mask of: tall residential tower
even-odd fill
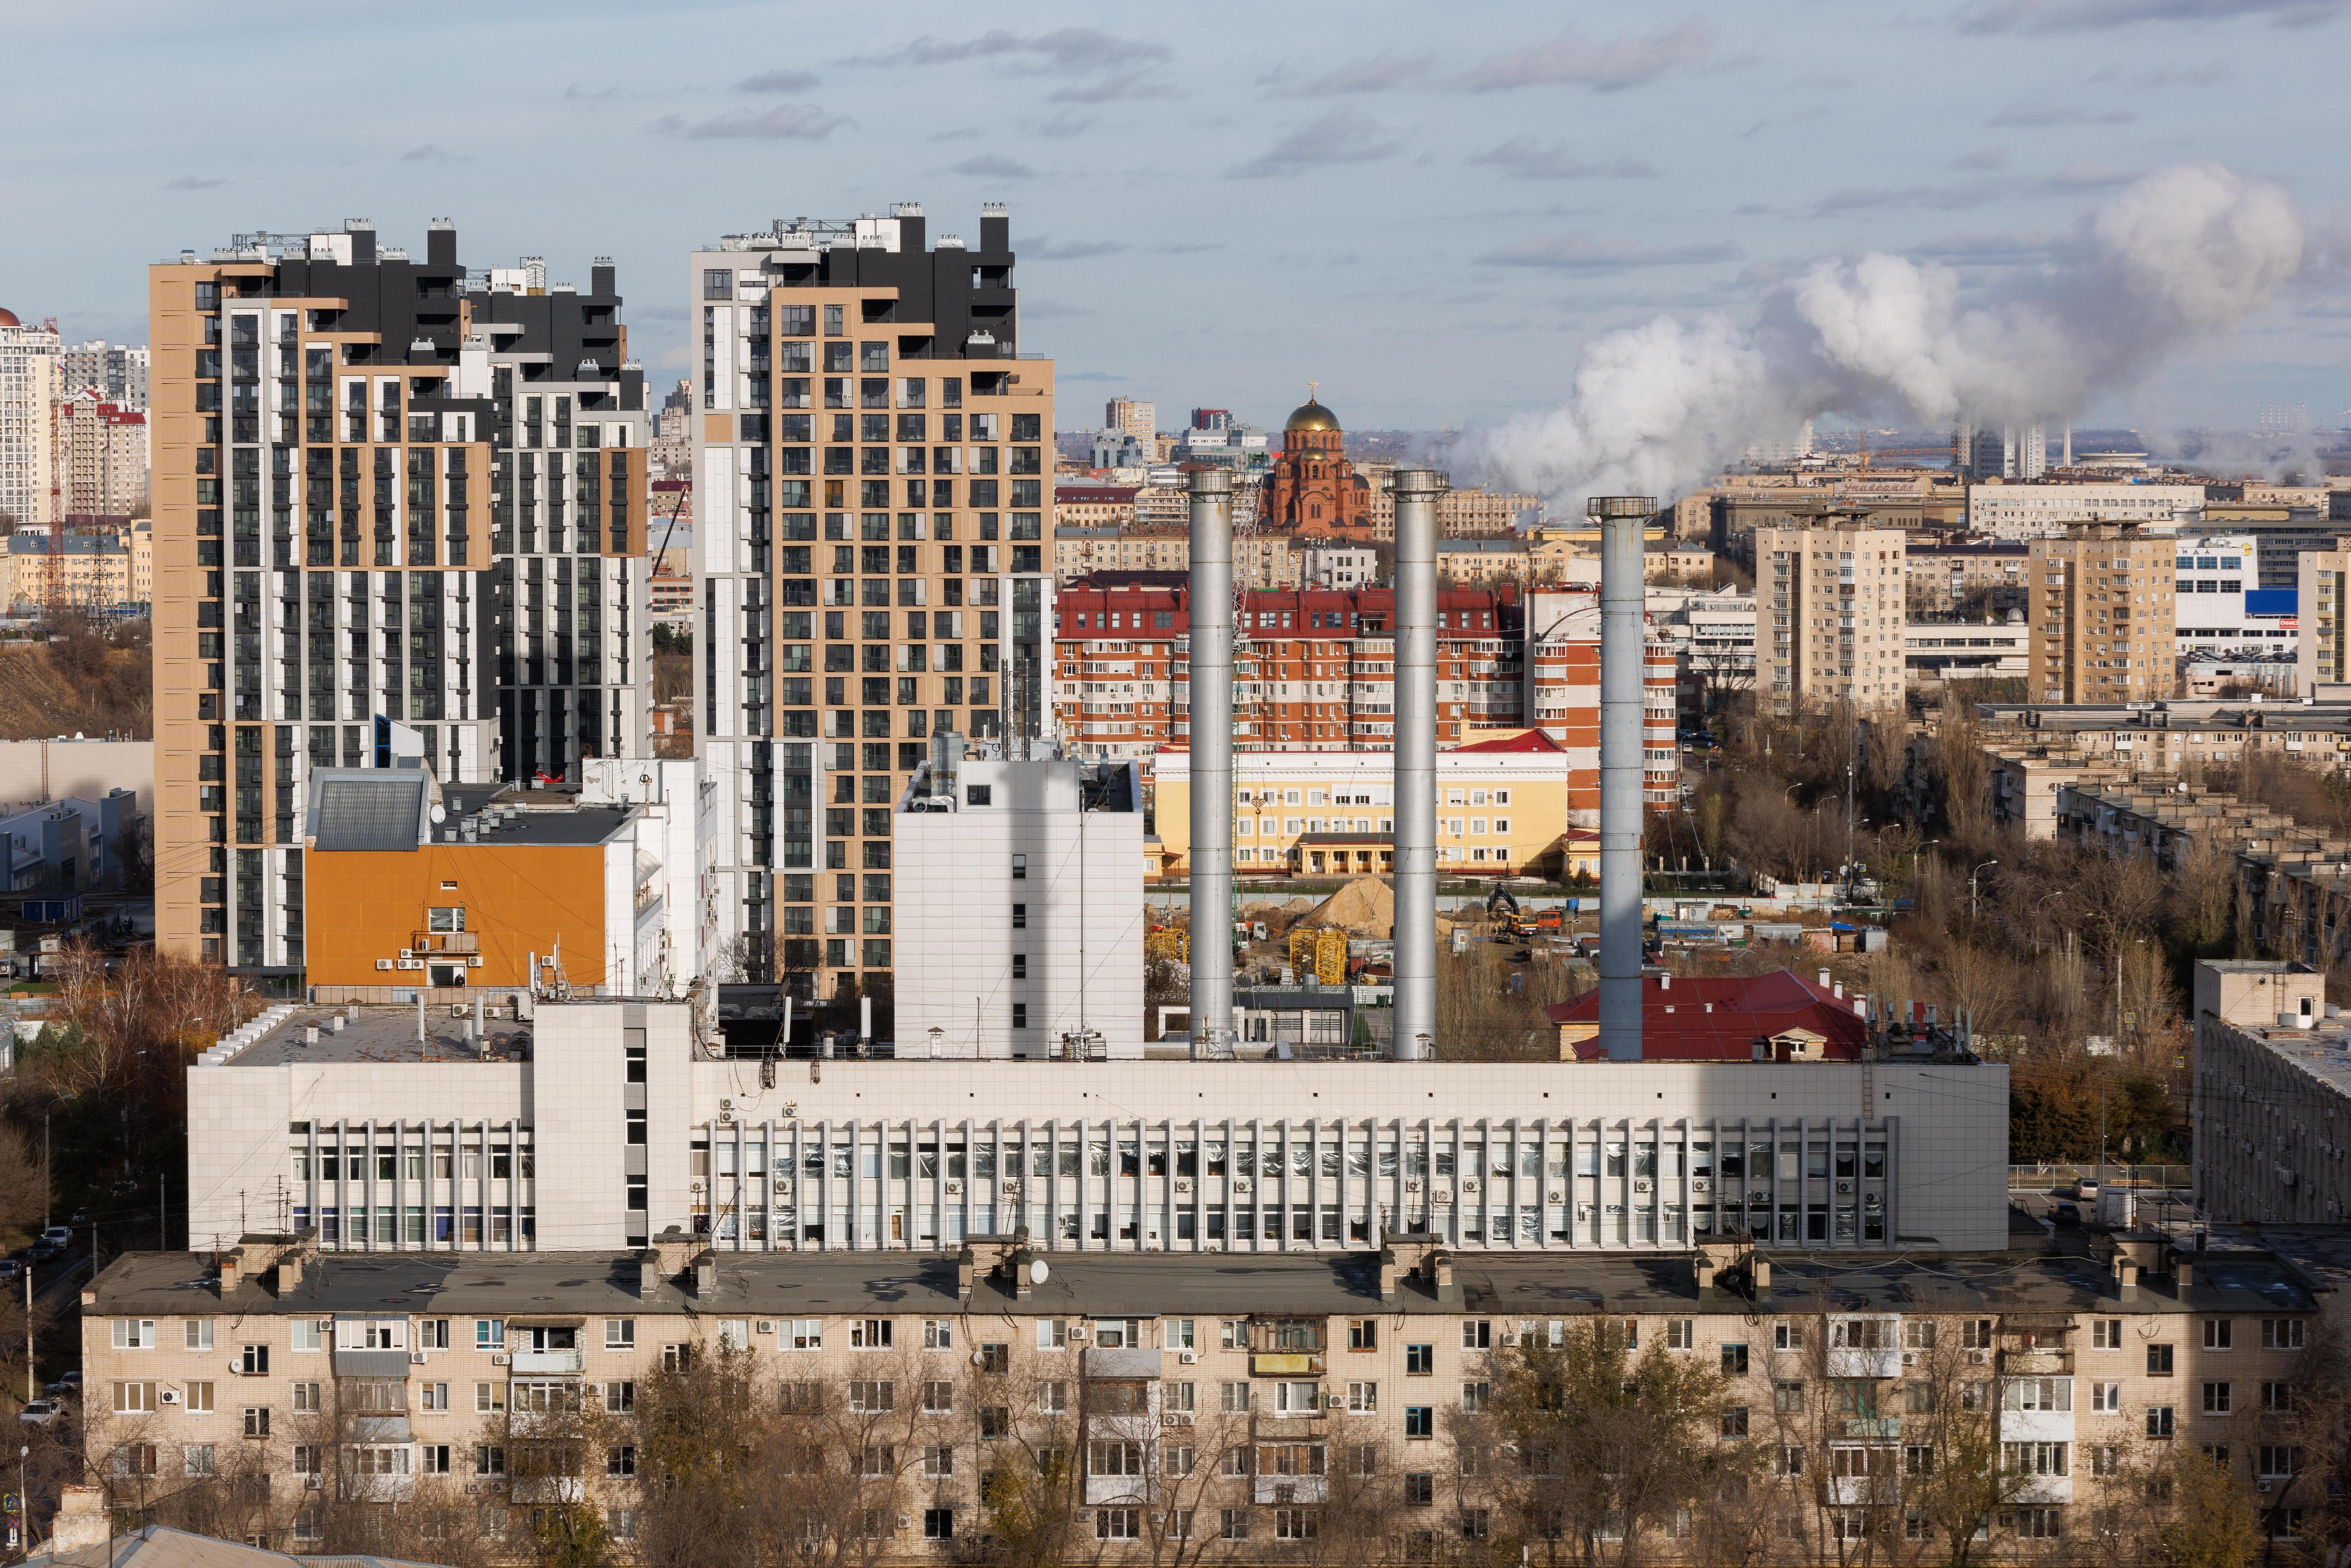
[[[168,949],[288,980],[304,967],[303,834],[308,769],[420,761],[442,779],[475,782],[562,773],[580,758],[636,750],[643,729],[648,659],[644,549],[645,419],[642,373],[626,361],[612,267],[600,259],[586,291],[545,283],[542,265],[471,272],[459,263],[455,228],[436,222],[418,261],[357,220],[340,232],[241,235],[204,261],[192,251],[151,269],[157,750],[156,865],[159,938]]]
[[[930,244],[921,207],[902,203],[886,217],[778,223],[769,231],[729,236],[691,256],[697,538],[696,744],[719,815],[709,910],[722,979],[784,982],[799,996],[891,995],[893,810],[939,732],[1014,746],[1039,736],[1050,710],[1050,456],[1055,378],[1050,361],[1016,354],[1019,325],[1008,217],[1000,205],[984,207],[976,248],[949,234]]]

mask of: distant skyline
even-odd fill
[[[452,218],[469,266],[544,253],[552,279],[584,278],[592,255],[618,261],[632,347],[658,385],[682,376],[690,246],[796,214],[841,218],[919,200],[936,233],[975,234],[983,200],[1009,204],[1025,319],[1020,348],[1060,361],[1063,428],[1093,423],[1110,394],[1155,400],[1170,429],[1196,403],[1276,423],[1313,381],[1349,427],[1437,430],[1557,402],[1584,338],[1661,313],[1747,317],[1763,287],[1818,256],[1880,248],[1948,263],[1968,286],[2037,266],[2076,215],[2147,167],[2205,158],[2286,185],[2333,251],[2351,234],[2326,113],[2351,0],[1946,0],[1889,6],[1835,1],[1634,11],[1587,5],[1458,4],[1437,14],[1394,1],[1114,13],[1056,3],[987,9],[921,3],[878,11],[792,4],[521,4],[466,13],[256,0],[234,17],[149,0],[104,8],[15,8],[12,155],[0,173],[0,305],[81,338],[145,340],[145,266],[256,227],[294,231],[371,216],[388,243],[420,248],[430,218]],[[2082,418],[2146,431],[2253,424],[2261,403],[2304,402],[2320,430],[2351,405],[2351,295],[2335,256],[2246,329]]]

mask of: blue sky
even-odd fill
[[[838,217],[920,200],[934,230],[975,235],[981,201],[1010,204],[1026,319],[1021,347],[1061,361],[1064,429],[1093,423],[1107,394],[1156,398],[1168,428],[1195,402],[1275,421],[1316,381],[1350,427],[1479,423],[1558,401],[1585,338],[1661,313],[1745,316],[1771,281],[1822,256],[1878,248],[1946,260],[1973,287],[2037,265],[2049,237],[2138,170],[2199,158],[2281,182],[2323,226],[2350,182],[2330,120],[2351,0],[1946,0],[1643,8],[1471,3],[1155,6],[519,4],[464,8],[254,0],[234,11],[134,0],[104,6],[8,7],[12,146],[0,178],[0,303],[81,336],[143,340],[145,264],[252,228],[297,230],[370,215],[390,243],[419,246],[428,218],[453,217],[470,266],[546,254],[553,278],[584,280],[591,254],[617,258],[634,344],[656,377],[678,376],[689,246],[795,214]],[[2316,277],[2248,325],[2091,413],[2147,425],[2249,423],[2259,402],[2302,401],[2326,425],[2351,403],[2351,298]]]

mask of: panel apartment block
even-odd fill
[[[386,723],[414,730],[423,764],[443,779],[473,782],[563,774],[580,758],[640,748],[649,664],[644,552],[645,419],[642,373],[627,361],[611,266],[598,262],[587,292],[546,284],[540,264],[469,273],[448,225],[433,225],[421,262],[355,221],[340,233],[242,235],[202,262],[193,251],[150,269],[155,476],[158,936],[168,949],[269,974],[298,975],[305,964],[301,819],[308,768],[391,765]]]
[[[728,236],[690,257],[698,528],[696,743],[718,810],[716,866],[720,978],[783,982],[797,995],[890,995],[891,810],[939,731],[1015,745],[1039,735],[1050,710],[1050,455],[1055,371],[1048,360],[1020,357],[1008,219],[998,204],[983,209],[977,248],[948,234],[930,246],[921,207],[903,203],[888,217],[779,225],[771,232]],[[858,936],[837,953],[824,934]]]
[[[2149,539],[2130,525],[2085,524],[2071,527],[2064,537],[2032,540],[2029,576],[2031,599],[2028,694],[2039,701],[2074,703],[2146,701],[2172,695],[2175,688],[2175,542],[2169,536]]]
[[[1789,713],[1816,705],[1843,701],[1863,710],[1898,705],[1903,701],[1905,675],[1905,532],[1867,527],[1865,514],[1828,514],[1817,527],[1758,528],[1753,535],[1757,574],[1757,681],[1775,712]]]

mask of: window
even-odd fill
[[[1009,1372],[1009,1346],[1004,1343],[983,1343],[978,1348],[978,1369],[983,1375],[1004,1375]]]
[[[2093,1385],[2093,1389],[2090,1408],[2094,1413],[2109,1414],[2119,1414],[2121,1409],[2121,1384],[2115,1382],[2100,1382]]]
[[[132,1443],[118,1447],[112,1451],[110,1469],[115,1476],[143,1476],[155,1474],[157,1467],[157,1449],[153,1444]]]
[[[313,1353],[321,1350],[323,1344],[322,1323],[319,1320],[295,1319],[289,1324],[291,1351],[301,1353]]]
[[[1245,1413],[1249,1409],[1250,1385],[1245,1381],[1226,1381],[1220,1384],[1220,1409],[1227,1414]]]
[[[2231,1383],[2209,1381],[2202,1384],[2202,1414],[2209,1416],[2227,1416],[2232,1413],[2233,1387]]]
[[[2174,1370],[2174,1347],[2168,1343],[2150,1343],[2146,1348],[2146,1372],[2148,1376],[2171,1376]]]
[[[1962,1348],[1975,1350],[1988,1350],[1993,1347],[1993,1320],[1986,1319],[1966,1320],[1962,1325]]]
[[[923,1348],[927,1351],[953,1350],[954,1346],[953,1325],[951,1320],[925,1319],[923,1325]]]
[[[191,1351],[211,1352],[214,1348],[214,1322],[209,1319],[189,1319],[183,1324],[184,1348]]]
[[[602,1385],[604,1406],[608,1412],[618,1414],[632,1413],[634,1407],[634,1384],[632,1380],[607,1381]]]
[[[2092,1348],[2105,1350],[2123,1348],[2122,1320],[2115,1318],[2099,1318],[2092,1321]]]
[[[2146,1435],[2151,1438],[2168,1438],[2174,1436],[2174,1412],[2171,1406],[2148,1406],[2146,1413]]]
[[[1434,1505],[1434,1474],[1425,1472],[1415,1472],[1405,1475],[1405,1501],[1407,1506],[1423,1507]]]
[[[1245,1320],[1225,1319],[1219,1322],[1220,1337],[1219,1348],[1229,1351],[1248,1349],[1247,1327]],[[1215,1168],[1212,1165],[1212,1175]]]
[[[1433,1345],[1425,1343],[1407,1343],[1405,1347],[1406,1361],[1405,1371],[1407,1376],[1433,1376],[1434,1365]]]
[[[2008,1380],[2004,1385],[2003,1403],[2006,1409],[2024,1411],[2070,1411],[2072,1407],[2072,1380],[2068,1378],[2043,1378],[2023,1377]]]
[[[1067,1347],[1067,1321],[1060,1319],[1038,1319],[1035,1322],[1036,1348],[1040,1351],[1057,1351]]]
[[[505,1385],[499,1382],[477,1381],[475,1385],[475,1408],[477,1413],[499,1413],[505,1410]]]
[[[1744,1406],[1734,1406],[1726,1408],[1720,1416],[1720,1435],[1726,1440],[1744,1438],[1749,1435],[1749,1408]]]
[[[2091,1447],[2092,1464],[2091,1470],[2094,1475],[2101,1477],[2111,1477],[2121,1473],[2124,1451],[2120,1445],[2105,1444]]]
[[[1723,1343],[1719,1348],[1721,1371],[1725,1375],[1742,1376],[1747,1374],[1749,1365],[1748,1346],[1744,1343]]]
[[[298,1414],[317,1414],[322,1411],[322,1384],[317,1381],[298,1381],[290,1385],[290,1406]]]
[[[475,1342],[476,1350],[504,1350],[506,1342],[506,1327],[504,1320],[484,1319],[475,1321]]]
[[[1351,1381],[1348,1385],[1347,1401],[1349,1409],[1357,1413],[1377,1412],[1378,1386],[1376,1381]]]
[[[1234,1542],[1249,1540],[1249,1520],[1247,1511],[1241,1509],[1228,1508],[1221,1510],[1221,1539]]]
[[[665,1373],[683,1373],[689,1369],[692,1358],[691,1346],[685,1343],[665,1343],[662,1348],[663,1368]]]
[[[2063,1476],[2069,1474],[2069,1445],[2063,1442],[2004,1442],[2001,1446],[2001,1467],[2003,1473],[2022,1475]]]
[[[607,1351],[632,1351],[635,1344],[635,1323],[633,1319],[609,1319],[604,1322],[604,1344]]]
[[[1195,1320],[1186,1318],[1163,1320],[1163,1344],[1165,1349],[1192,1350],[1196,1349],[1196,1326]]]
[[[449,1322],[447,1319],[424,1319],[418,1322],[418,1345],[420,1349],[445,1351],[449,1348]]]
[[[2297,1318],[2285,1319],[2265,1319],[2262,1321],[2262,1347],[2266,1350],[2301,1349],[2304,1347],[2304,1320]]]
[[[2057,1540],[2062,1538],[2061,1521],[2064,1510],[2055,1506],[2007,1510],[2003,1516],[2003,1525],[2019,1538],[2035,1540]]]
[[[155,1348],[155,1319],[115,1319],[112,1324],[112,1343],[115,1350]]]
[[[1913,1380],[1904,1384],[1905,1414],[1922,1415],[1934,1413],[1938,1407],[1938,1387],[1935,1384],[1928,1381]]]
[[[2266,1413],[2291,1413],[2294,1408],[2292,1385],[2277,1382],[2263,1382],[2261,1385],[2262,1408]]]
[[[850,1343],[852,1349],[874,1350],[892,1348],[893,1341],[893,1322],[891,1319],[853,1319],[851,1325]]]
[[[242,1409],[243,1436],[249,1438],[266,1438],[270,1432],[270,1410],[265,1406],[248,1406]]]
[[[1776,1414],[1800,1414],[1804,1408],[1804,1385],[1802,1380],[1775,1380],[1773,1384],[1773,1407]]]
[[[475,1460],[475,1474],[479,1477],[503,1476],[506,1472],[506,1456],[502,1447],[495,1445],[481,1445],[476,1447]]]
[[[1466,1350],[1485,1350],[1491,1347],[1491,1320],[1476,1319],[1464,1321],[1460,1323],[1462,1348]]]
[[[2280,1446],[2263,1445],[2257,1449],[2257,1469],[2260,1477],[2266,1479],[2289,1479],[2302,1472],[2303,1466],[2303,1449],[2297,1446]]]
[[[819,1319],[784,1321],[778,1326],[778,1347],[793,1351],[814,1351],[822,1349],[822,1322]]]
[[[1010,928],[1015,929],[1025,929],[1027,925],[1027,907],[1024,902],[1011,904]]]
[[[1061,1380],[1049,1380],[1039,1385],[1038,1393],[1039,1410],[1040,1414],[1050,1416],[1068,1414],[1068,1382]]]
[[[1931,1319],[1911,1319],[1903,1323],[1904,1343],[1907,1348],[1920,1350],[1931,1350],[1936,1347],[1938,1324]]]
[[[1348,1348],[1352,1351],[1375,1351],[1378,1346],[1378,1324],[1376,1320],[1349,1320],[1348,1328]]]
[[[1694,1321],[1686,1319],[1668,1319],[1664,1325],[1666,1348],[1670,1351],[1688,1351],[1694,1345]]]
[[[2203,1349],[2209,1352],[2226,1352],[2232,1349],[2232,1319],[2205,1319],[2201,1325]]]
[[[1411,1406],[1405,1408],[1405,1435],[1407,1439],[1423,1440],[1435,1437],[1433,1406]]]
[[[894,1408],[894,1382],[891,1380],[853,1380],[848,1383],[849,1410],[856,1414],[875,1414],[887,1412]]]
[[[1463,1412],[1469,1414],[1482,1413],[1489,1407],[1491,1399],[1491,1384],[1486,1381],[1464,1382],[1461,1386]]]
[[[922,1407],[923,1413],[935,1415],[951,1413],[954,1407],[952,1382],[942,1380],[927,1380],[922,1385]]]
[[[1280,1415],[1301,1416],[1317,1413],[1322,1406],[1319,1385],[1311,1382],[1281,1381],[1274,1385],[1275,1399],[1274,1413]]]
[[[1774,1349],[1778,1351],[1800,1351],[1804,1348],[1803,1326],[1800,1322],[1782,1322],[1774,1326]]]
[[[214,1449],[212,1444],[188,1445],[183,1447],[183,1471],[186,1476],[193,1478],[206,1478],[215,1474]]]
[[[1935,1450],[1932,1444],[1911,1444],[1906,1446],[1904,1452],[1905,1475],[1920,1478],[1931,1478],[1935,1472]]]
[[[268,1346],[265,1344],[248,1344],[241,1347],[239,1369],[245,1375],[266,1375],[268,1371]]]

